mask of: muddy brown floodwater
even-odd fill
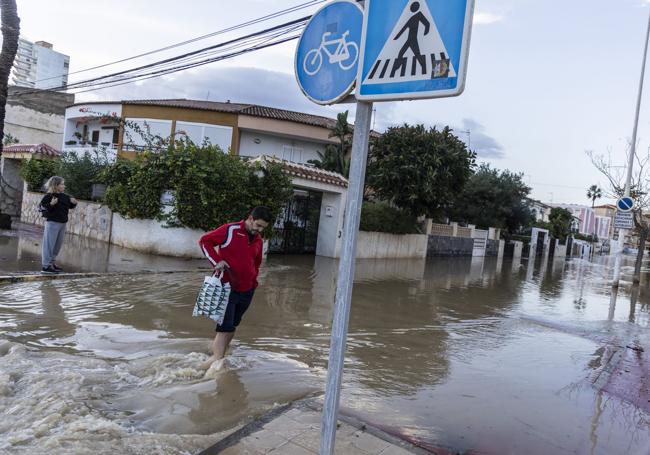
[[[514,263],[506,261],[438,258],[430,260],[359,260],[351,313],[341,407],[348,413],[423,445],[477,454],[647,454],[650,450],[649,416],[645,411],[594,386],[594,377],[602,372],[608,346],[643,336],[649,325],[649,288],[644,277],[640,292],[630,294],[624,286],[613,301],[607,279],[613,266],[607,259]],[[217,441],[226,433],[277,406],[298,399],[323,393],[337,266],[336,260],[310,257],[273,256],[265,262],[255,301],[237,335],[231,355],[217,379],[205,379],[197,366],[205,360],[213,329],[209,320],[191,317],[192,303],[204,273],[107,277],[91,279],[0,285],[0,453],[195,453]]]

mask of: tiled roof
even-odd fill
[[[348,184],[348,180],[344,178],[341,174],[316,168],[312,166],[283,160],[273,157],[262,155],[250,161],[264,164],[267,162],[279,163],[283,166],[285,173],[295,177],[316,181],[342,187],[347,188]]]
[[[45,156],[56,157],[61,155],[61,152],[44,143],[39,144],[18,144],[6,146],[3,147],[3,152],[27,153],[44,155]]]
[[[336,123],[335,119],[309,114],[258,105],[223,102],[204,101],[183,99],[168,99],[166,100],[136,100],[122,101],[126,105],[145,105],[194,109],[205,110],[242,115],[288,121],[331,129]]]

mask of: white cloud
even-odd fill
[[[491,24],[502,21],[506,18],[504,16],[486,12],[478,12],[474,14],[473,23],[476,25],[484,25]],[[645,1],[650,2],[650,0]]]

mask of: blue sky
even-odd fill
[[[459,98],[393,103],[376,103],[375,127],[380,130],[402,122],[453,126],[461,139],[470,140],[480,159],[497,167],[523,173],[533,190],[533,196],[547,202],[586,203],[586,188],[593,183],[606,184],[590,163],[584,151],[611,152],[616,165],[625,163],[625,150],[631,136],[643,46],[650,4],[649,0],[478,0],[470,54],[466,90]],[[301,3],[305,0],[187,0],[181,9],[177,1],[114,0],[108,8],[106,2],[74,0],[55,2],[40,0],[17,0],[23,34],[27,39],[51,41],[56,49],[71,56],[71,71],[87,68],[204,34]],[[80,100],[160,97],[169,98],[182,97],[256,103],[328,115],[354,106],[318,107],[303,97],[293,77],[294,42],[260,52],[138,85],[104,90],[78,96]],[[639,149],[645,153],[650,145],[650,84],[646,85],[639,132]],[[173,51],[178,53],[235,36],[231,33]],[[71,81],[125,67],[120,65],[71,77]],[[314,11],[314,7],[285,18],[298,17]],[[168,52],[149,59],[172,55]]]

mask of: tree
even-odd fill
[[[592,202],[592,209],[594,206],[595,200],[601,198],[602,196],[602,192],[601,188],[597,185],[592,185],[588,188],[587,193],[587,198],[591,200]]]
[[[15,137],[9,133],[6,133],[4,136],[2,143],[3,143],[3,146],[14,145],[12,144],[17,144],[21,141],[16,137]]]
[[[20,30],[20,20],[17,13],[16,0],[0,0],[0,13],[2,36],[2,49],[0,53],[0,157],[1,159],[3,149],[2,140],[4,136],[4,128],[6,104],[8,93],[8,81],[18,47],[18,41]],[[9,215],[3,215],[0,211],[0,227],[9,228],[11,223]],[[0,172],[0,188],[2,187],[2,176]],[[0,197],[3,197],[4,191],[0,190]]]
[[[329,138],[337,138],[338,144],[331,144],[327,145],[324,153],[318,153],[320,160],[309,160],[308,162],[321,169],[339,173],[347,178],[349,174],[349,158],[352,145],[353,128],[348,122],[348,110],[338,114],[336,123],[329,134]]]
[[[551,209],[549,216],[549,231],[554,238],[561,240],[565,240],[571,233],[571,228],[573,217],[571,211],[563,208],[555,207]]]
[[[425,215],[432,218],[442,215],[450,206],[457,191],[463,187],[472,174],[476,156],[474,152],[468,150],[464,142],[454,135],[449,127],[439,130],[435,128],[426,129],[423,125],[414,126],[406,125],[390,128],[373,143],[369,155],[367,183],[377,197],[407,211],[414,216]]]
[[[522,175],[505,170],[501,171],[491,168],[489,164],[482,164],[476,173],[472,175],[460,194],[456,199],[453,208],[449,211],[450,217],[455,220],[474,224],[482,228],[497,227],[505,230],[511,234],[518,232],[523,228],[531,225],[534,220],[534,216],[525,198],[527,197],[531,189],[522,181]]]
[[[650,232],[650,226],[642,211],[650,206],[650,174],[647,167],[650,162],[650,148],[643,155],[635,153],[634,159],[635,163],[629,190],[629,195],[634,201],[633,215],[635,228],[634,229],[639,238],[639,242],[633,279],[633,283],[639,283],[641,266],[645,250],[645,244]],[[617,199],[625,195],[625,191],[627,170],[623,167],[612,165],[611,149],[607,155],[596,154],[592,151],[586,152],[595,168],[607,178],[609,185],[608,196]]]
[[[20,20],[17,13],[16,0],[0,0],[0,10],[2,37],[2,49],[0,55],[0,139],[3,139],[4,135],[5,110],[8,93],[8,81],[18,47],[18,40],[20,32]],[[2,141],[0,140],[0,157],[2,154]]]

